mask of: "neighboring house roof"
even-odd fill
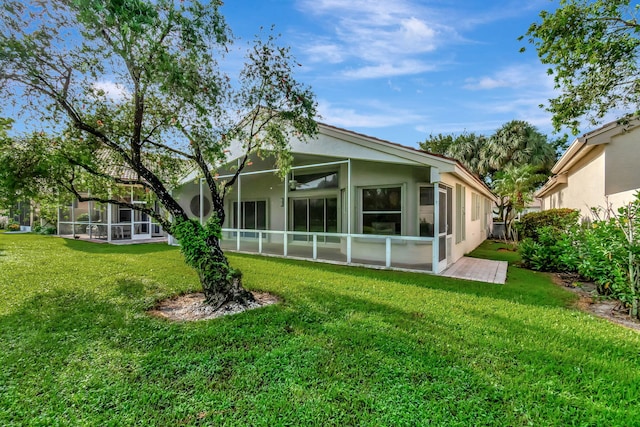
[[[635,118],[622,124],[619,120],[608,123],[597,129],[589,132],[575,139],[569,147],[551,169],[552,175],[539,190],[535,193],[535,197],[543,197],[551,191],[557,186],[561,184],[567,183],[567,175],[572,166],[573,166],[581,160],[592,150],[597,146],[610,143],[613,137],[629,131],[640,126],[640,118]]]
[[[291,148],[293,153],[302,153],[320,156],[341,157],[365,160],[415,165],[433,166],[441,173],[451,173],[473,186],[480,192],[491,199],[496,200],[495,196],[485,183],[467,169],[458,160],[441,155],[429,153],[425,151],[395,143],[323,123],[318,123],[319,133],[315,139],[327,137],[334,141],[342,141],[350,144],[349,150],[342,149],[338,145],[328,146],[329,141],[322,141],[318,144],[308,143],[300,141],[292,141]],[[241,156],[241,151],[236,147],[231,149],[229,157],[230,162]],[[189,176],[183,182],[193,180],[194,176]]]

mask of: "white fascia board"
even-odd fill
[[[410,148],[358,134],[349,131],[320,124],[319,125],[320,133],[328,137],[381,153],[396,159],[388,162],[432,166],[437,168],[442,172],[454,172],[456,165],[454,160],[447,159],[436,156]],[[379,158],[353,157],[354,159],[367,160],[380,160]],[[302,144],[314,144],[312,141]],[[332,153],[324,153],[326,155]]]
[[[497,197],[491,192],[489,188],[476,177],[464,168],[456,164],[456,169],[454,173],[456,175],[465,182],[476,191],[484,195],[492,200],[492,201],[497,202]]]

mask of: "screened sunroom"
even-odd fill
[[[222,246],[224,250],[327,262],[401,269],[439,273],[482,242],[488,235],[491,219],[490,202],[494,197],[483,183],[472,176],[455,161],[321,124],[317,140],[306,144],[292,140],[294,160],[290,173],[283,179],[276,175],[271,158],[251,158],[225,198]],[[183,208],[195,218],[205,221],[211,216],[211,194],[203,181],[193,173],[174,192]],[[232,179],[235,164],[231,161],[227,167],[218,168],[219,181]],[[472,215],[466,215],[468,205]]]
[[[147,214],[130,208],[112,204],[89,201],[82,202],[77,199],[72,199],[60,204],[58,211],[58,234],[63,237],[71,237],[79,239],[95,240],[111,242],[128,242],[153,239],[160,240],[166,239],[166,234],[159,225]],[[123,201],[134,205],[139,204],[143,205],[152,204],[155,211],[160,212],[160,207],[157,202],[149,198],[142,188],[134,186],[127,186],[119,196]],[[88,197],[91,193],[83,193]]]

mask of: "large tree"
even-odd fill
[[[585,119],[594,126],[611,110],[624,111],[630,115],[636,113],[640,106],[640,78],[638,64],[640,53],[640,24],[637,19],[640,6],[629,0],[560,0],[559,7],[553,11],[540,12],[541,21],[531,25],[526,35],[535,47],[542,62],[550,66],[548,72],[554,76],[556,89],[561,90],[558,96],[549,100],[548,110],[553,114],[553,125],[557,129],[567,125],[577,134],[581,119]]]
[[[15,138],[11,144],[3,144],[5,164],[19,162],[12,177],[14,189],[65,193],[84,201],[111,203],[147,213],[180,241],[187,262],[197,270],[208,302],[217,308],[232,300],[243,303],[252,299],[251,294],[243,289],[239,274],[231,268],[220,246],[220,228],[225,218],[224,199],[253,152],[270,153],[284,171],[291,161],[287,142],[293,137],[304,139],[316,132],[316,105],[309,88],[294,80],[292,72],[296,65],[287,49],[276,46],[273,37],[255,41],[248,51],[244,68],[234,79],[222,72],[220,63],[228,54],[232,37],[219,10],[221,2],[154,0],[58,0],[45,2],[3,1],[0,17],[0,96],[27,112],[33,134]],[[171,193],[182,172],[195,169],[212,192],[213,217],[204,227],[190,218]],[[158,213],[148,204],[139,204],[117,197],[122,185],[132,185],[157,198],[167,213]],[[232,142],[244,148],[233,177],[224,181],[216,179],[216,167],[226,162],[227,150]]]
[[[426,140],[419,143],[421,149],[430,153],[444,155],[455,159],[459,161],[470,171],[482,179],[486,181],[488,170],[487,153],[488,140],[485,136],[480,134],[463,132],[462,134],[456,135],[446,134],[430,135]]]
[[[459,161],[470,171],[490,185],[498,172],[508,167],[515,167],[523,165],[533,165],[537,172],[546,173],[551,169],[561,148],[564,147],[565,139],[551,140],[526,121],[512,120],[499,128],[490,138],[480,134],[465,132],[459,135],[432,135],[418,145],[426,151],[451,157]]]

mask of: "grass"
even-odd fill
[[[109,246],[28,234],[16,235],[0,234],[0,413],[0,425],[462,425],[586,425],[636,426],[640,415],[640,334],[570,308],[575,296],[553,285],[547,275],[510,266],[507,285],[492,285],[417,274],[370,270],[231,254],[231,262],[245,273],[245,286],[282,296],[284,303],[210,321],[175,323],[147,316],[144,311],[161,298],[198,289],[197,277],[183,262],[177,249],[162,245]],[[473,255],[517,262],[517,253],[496,251],[500,246],[488,241]]]

